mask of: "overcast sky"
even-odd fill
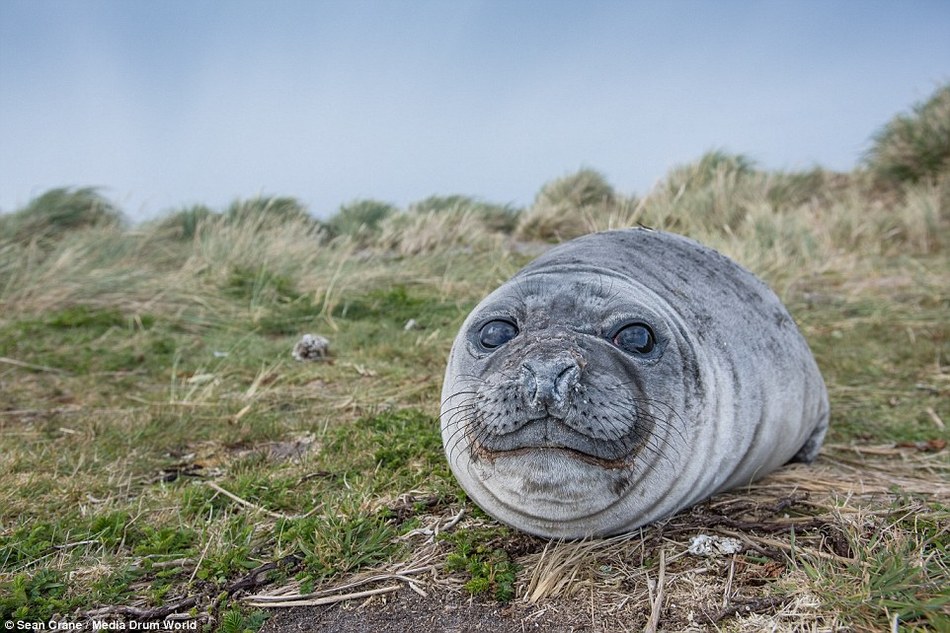
[[[689,162],[713,147],[744,153],[768,169],[854,168],[875,129],[950,79],[950,1],[936,1],[664,2],[397,0],[366,1],[116,0],[0,0],[0,210],[12,211],[49,187],[98,185],[132,217],[143,218],[196,202],[221,208],[234,199],[262,193],[295,196],[323,217],[355,198],[373,198],[404,205],[434,194],[467,194],[500,203],[529,204],[542,183],[585,166],[598,169],[623,193],[644,193],[673,165]]]

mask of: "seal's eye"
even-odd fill
[[[479,343],[486,349],[494,349],[504,344],[515,337],[519,333],[516,325],[508,321],[499,319],[490,321],[483,325],[479,333]]]
[[[616,333],[613,338],[613,343],[618,347],[627,352],[639,354],[648,354],[655,348],[656,344],[655,336],[648,326],[638,323],[625,326]]]

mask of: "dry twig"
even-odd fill
[[[650,617],[644,629],[644,633],[656,633],[657,626],[658,624],[664,596],[665,570],[665,550],[661,548],[659,554],[659,569],[657,583],[657,592],[653,603]]]
[[[18,367],[38,371],[61,374],[66,375],[70,375],[67,371],[60,369],[43,365],[39,365],[18,360],[6,357],[0,357],[0,363],[7,364]]]
[[[362,591],[353,593],[332,595],[308,600],[293,600],[277,602],[269,602],[265,601],[257,602],[250,602],[249,606],[277,608],[284,607],[318,606],[332,604],[344,601],[364,598],[387,593],[391,593],[400,589],[401,585],[397,584],[380,588]]]
[[[219,486],[213,482],[207,481],[206,484],[217,492],[226,496],[241,505],[260,511],[265,514],[274,518],[292,520],[306,518],[312,515],[320,507],[318,506],[304,514],[288,515],[272,511],[250,502],[234,494]]]

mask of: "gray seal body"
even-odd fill
[[[782,303],[764,283],[721,254],[681,236],[643,228],[594,233],[551,249],[485,298],[465,320],[451,350],[442,391],[441,427],[444,446],[453,473],[470,497],[490,515],[521,530],[545,537],[574,538],[615,534],[664,518],[715,493],[746,484],[791,461],[811,461],[816,457],[828,423],[829,408],[825,385],[808,346]]]

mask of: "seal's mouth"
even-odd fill
[[[540,451],[555,451],[567,457],[606,469],[626,468],[642,443],[634,434],[609,439],[595,437],[572,428],[578,424],[569,425],[562,420],[550,416],[531,420],[513,431],[506,433],[491,433],[472,437],[472,449],[479,457],[492,461],[500,457],[524,455]],[[595,426],[589,426],[590,432],[594,432]]]
[[[606,470],[620,469],[629,466],[629,461],[625,459],[605,459],[566,447],[559,446],[529,447],[507,450],[488,450],[484,445],[476,443],[473,448],[474,452],[482,459],[489,461],[505,457],[514,457],[531,454],[540,451],[553,451],[564,455],[570,458],[596,466]]]

